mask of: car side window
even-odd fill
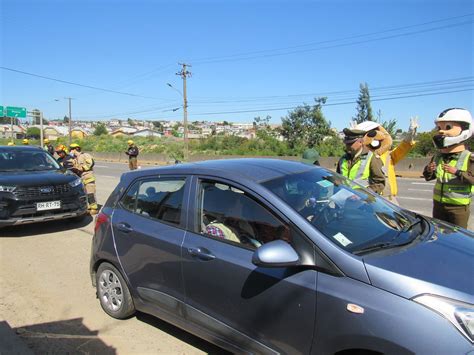
[[[168,223],[176,225],[180,225],[180,221],[185,185],[185,178],[161,178],[161,179],[142,181],[138,190],[137,201],[135,212],[139,214]]]
[[[124,195],[121,200],[120,203],[124,209],[133,212],[135,211],[136,202],[137,198],[137,194],[139,185],[139,182],[135,182],[128,190]]]
[[[201,181],[200,186],[198,215],[199,225],[198,223],[199,233],[204,235],[244,245],[247,247],[256,248],[273,240],[281,239],[291,243],[291,237],[290,228],[279,220],[275,215],[245,192],[235,187],[225,184],[209,181]]]

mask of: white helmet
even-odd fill
[[[436,135],[432,138],[434,143],[437,148],[443,148],[458,144],[463,142],[471,138],[473,134],[474,129],[471,115],[469,111],[465,109],[457,108],[451,108],[445,110],[439,114],[439,116],[435,119],[435,123],[442,122],[455,122],[464,123],[463,129],[459,135],[455,137],[451,137],[440,135]]]
[[[379,127],[381,125],[380,124],[374,121],[364,121],[354,126],[351,130],[351,131],[359,133],[363,133],[362,134],[375,129]]]

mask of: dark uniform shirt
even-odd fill
[[[57,162],[63,166],[65,168],[71,170],[73,166],[73,159],[70,155],[66,155],[64,158],[60,157],[57,160]]]
[[[53,146],[54,145],[48,144],[47,146],[47,150],[49,153],[50,154],[53,156],[54,156],[55,150]]]
[[[137,146],[135,145],[133,145],[129,147],[127,152],[126,153],[129,157],[130,158],[136,157],[135,158],[139,155],[139,150]]]

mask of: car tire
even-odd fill
[[[117,319],[127,319],[135,313],[135,309],[131,295],[127,284],[119,271],[112,265],[110,263],[104,262],[99,267],[96,273],[96,283],[97,293],[102,309],[110,316]]]

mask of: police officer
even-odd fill
[[[98,213],[98,207],[95,194],[96,190],[95,177],[93,171],[94,161],[91,155],[87,153],[82,152],[81,147],[77,144],[74,143],[70,145],[70,151],[74,157],[73,160],[73,166],[71,170],[75,173],[81,178],[86,190],[88,201],[88,209],[90,214],[94,215]]]
[[[128,140],[128,149],[125,153],[129,158],[129,169],[132,170],[136,170],[138,166],[137,158],[139,154],[139,150],[132,140]]]
[[[53,156],[54,156],[55,150],[55,149],[51,143],[50,142],[48,138],[44,139],[44,147],[43,147],[46,152],[47,150],[49,154]]]
[[[367,129],[356,126],[352,128],[345,128],[343,131],[345,135],[344,140],[346,147],[346,153],[342,156],[337,165],[336,172],[355,182],[356,182],[372,190],[377,194],[381,194],[385,187],[385,175],[383,171],[383,163],[379,156],[370,151],[363,143],[363,138]]]
[[[471,138],[474,131],[472,117],[468,110],[456,108],[452,108],[441,112],[435,121],[437,133],[433,138],[434,144],[438,148],[438,152],[424,169],[423,174],[427,181],[436,179],[433,196],[433,217],[467,228],[470,212],[470,205],[474,188],[474,155],[466,147],[465,142]]]
[[[72,170],[73,166],[73,158],[72,156],[68,154],[66,146],[62,144],[61,144],[56,147],[55,151],[58,156],[57,162],[62,166],[67,169]]]

